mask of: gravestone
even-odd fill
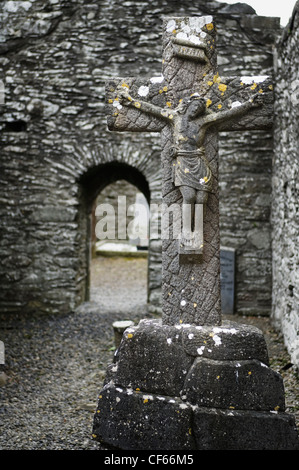
[[[220,274],[221,294],[221,308],[222,314],[234,314],[235,283],[235,250],[231,248],[225,247],[221,247],[220,252],[220,264],[221,270]]]
[[[143,320],[136,326],[126,330],[113,362],[108,368],[104,385],[100,393],[94,420],[93,433],[94,438],[114,448],[133,450],[252,449],[298,449],[298,437],[293,417],[285,413],[283,378],[269,367],[267,347],[262,333],[257,328],[221,320],[217,131],[222,130],[263,129],[272,127],[273,105],[273,89],[270,77],[220,77],[217,71],[216,46],[216,29],[211,16],[202,17],[166,18],[163,25],[163,45],[162,76],[144,80],[133,78],[114,78],[107,83],[107,111],[109,128],[114,131],[161,132],[163,181],[162,248],[162,265],[163,311],[161,320]]]

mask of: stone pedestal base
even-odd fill
[[[272,450],[299,450],[298,434],[293,416],[285,413],[284,388],[281,376],[269,368],[267,348],[262,332],[255,327],[228,322],[216,327],[183,325],[167,326],[156,320],[142,320],[138,326],[126,330],[114,361],[108,368],[105,384],[99,395],[98,408],[94,416],[94,438],[116,449],[137,450]]]

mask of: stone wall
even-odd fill
[[[219,72],[226,75],[272,75],[272,45],[280,31],[278,19],[258,17],[249,7],[235,12],[235,7],[209,0],[199,2],[160,0],[147,1],[91,0],[47,0],[2,1],[1,19],[4,26],[0,36],[0,75],[5,87],[5,104],[0,106],[1,164],[0,178],[1,184],[1,312],[24,311],[68,312],[88,297],[91,228],[90,215],[95,198],[107,184],[124,178],[147,196],[150,202],[160,202],[161,192],[160,159],[160,141],[158,135],[113,134],[107,131],[104,103],[104,82],[111,77],[139,75],[146,77],[161,74],[161,20],[163,16],[196,16],[213,14],[218,27]],[[271,255],[269,222],[272,137],[268,132],[263,131],[239,135],[232,133],[220,136],[221,231],[223,244],[237,249],[237,290],[236,307],[239,313],[269,314],[271,307]],[[154,308],[159,308],[161,276],[160,242],[154,239],[149,248],[149,301]]]
[[[276,120],[275,127],[275,149],[273,165],[272,196],[272,217],[273,275],[273,293],[272,316],[277,326],[282,331],[293,363],[299,367],[299,274],[299,253],[298,249],[299,237],[299,163],[298,142],[299,102],[299,59],[298,55],[299,39],[299,4],[297,0],[292,17],[277,45],[275,111]]]

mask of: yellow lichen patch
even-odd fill
[[[100,413],[100,410],[97,410],[97,413]]]
[[[220,375],[219,374],[216,378],[218,381],[220,379]]]
[[[280,407],[281,406],[277,406],[273,409],[276,411],[279,411]]]
[[[144,404],[148,402],[148,399],[144,399],[143,402]]]
[[[204,176],[206,177],[203,178],[206,184],[208,181],[208,177]]]
[[[94,438],[97,438],[97,435],[96,434],[92,434],[93,439]]]
[[[207,30],[209,31],[213,30],[214,27],[212,23],[208,23],[206,26]]]
[[[116,112],[112,115],[117,116],[120,114],[117,112]]]
[[[124,84],[123,82],[121,86],[124,87],[129,88],[129,85],[124,82]]]
[[[273,90],[273,85],[269,85],[268,88],[271,90]]]
[[[159,94],[162,94],[163,92],[163,90],[161,88],[159,91]]]
[[[179,322],[181,324],[184,322],[180,319]]]
[[[112,104],[114,100],[110,99],[108,101],[109,104]]]
[[[263,93],[263,89],[260,89],[259,92],[261,95]]]
[[[189,435],[193,434],[192,433],[192,429],[190,427],[189,429]]]
[[[255,89],[257,86],[256,82],[255,84],[254,82],[253,84],[250,88],[251,90],[255,90]]]
[[[222,108],[222,104],[218,104],[217,108],[218,106],[218,109],[221,109]]]
[[[208,108],[212,103],[212,102],[209,98],[206,102],[206,107]]]
[[[218,88],[221,92],[225,92],[227,89],[227,85],[223,84],[219,84]]]
[[[221,80],[220,76],[219,78],[219,74],[218,71],[216,75],[214,75],[213,80],[214,83],[219,83]]]
[[[130,333],[127,335],[127,339],[128,337],[129,339],[133,337],[133,335],[134,334]]]
[[[235,407],[233,406],[229,406],[229,409],[235,409]]]
[[[166,104],[169,108],[170,107],[172,106],[171,102],[166,102]]]
[[[136,388],[137,393],[139,390],[140,392],[140,388]]]
[[[102,395],[98,395],[100,396],[97,398],[102,399]]]
[[[114,92],[116,90],[114,88],[110,88],[109,90],[110,92]]]
[[[172,34],[176,34],[178,32],[174,29],[172,32]]]
[[[185,174],[189,173],[189,169],[188,168],[184,168],[186,169],[184,170]]]
[[[169,119],[173,119],[173,115],[171,113],[168,117]]]
[[[249,370],[248,375],[252,375],[252,372],[250,371]]]
[[[167,92],[168,91],[168,87],[166,86],[164,86],[163,89],[164,92]]]
[[[207,82],[209,86],[212,86],[214,82],[213,81],[209,81]]]
[[[135,102],[134,105],[136,108],[140,108],[141,106],[142,105],[138,102]]]

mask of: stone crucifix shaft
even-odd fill
[[[171,208],[179,208],[179,216],[182,229],[178,238],[174,231],[176,212],[165,236],[162,229],[162,295],[163,323],[170,325],[181,324],[206,325],[221,325],[219,212],[218,189],[218,149],[217,140],[218,130],[264,129],[272,126],[272,86],[268,77],[219,77],[215,47],[216,29],[211,16],[206,17],[170,18],[164,20],[162,76],[143,81],[133,78],[111,80],[107,84],[108,125],[111,130],[140,132],[161,131],[162,191],[164,212],[162,216],[162,225]]]

